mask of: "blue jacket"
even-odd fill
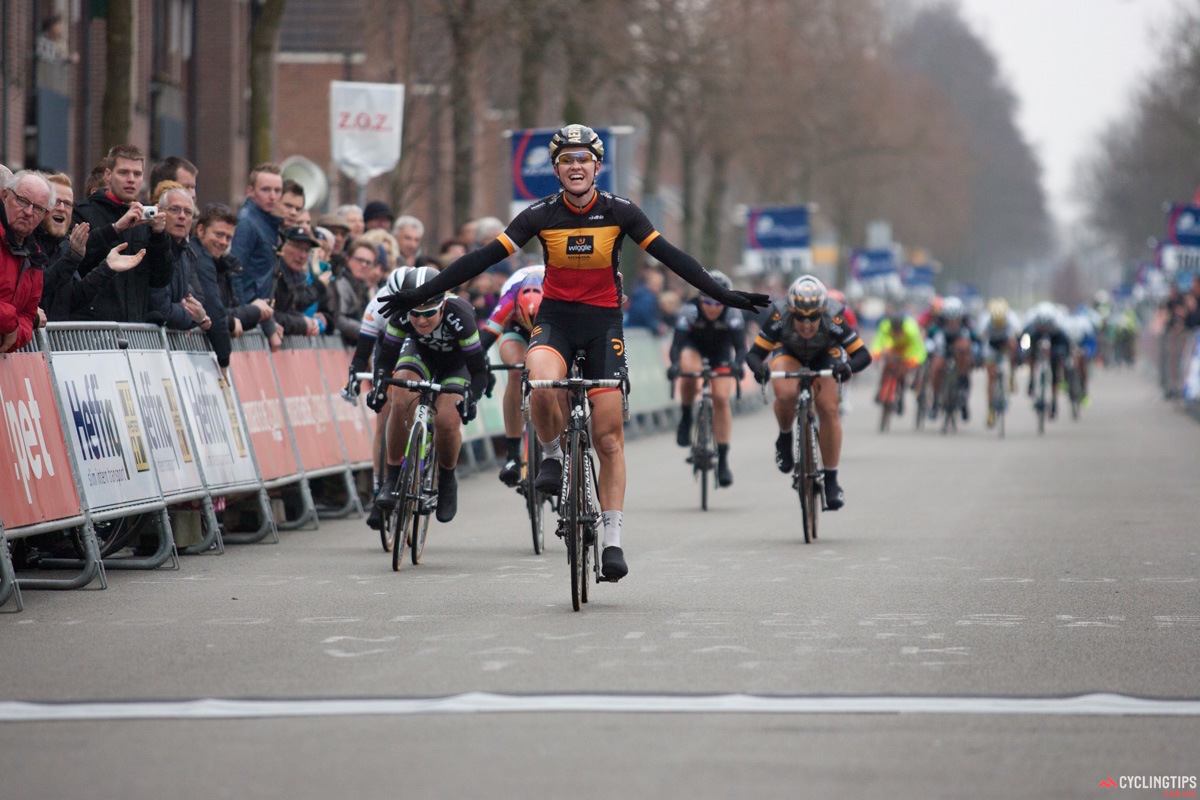
[[[238,304],[247,304],[256,299],[271,299],[275,293],[273,287],[276,264],[276,252],[280,228],[282,220],[261,209],[248,197],[238,215],[238,222],[232,242],[230,251],[243,265],[243,271],[234,278]]]

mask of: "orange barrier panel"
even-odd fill
[[[269,352],[263,351],[236,351],[231,354],[230,369],[236,386],[262,479],[268,481],[299,473],[299,469],[293,448],[288,440],[288,427],[283,412],[283,404],[275,382]]]
[[[334,411],[334,416],[351,464],[358,464],[372,461],[373,443],[372,429],[368,427],[360,409],[345,402],[340,395],[340,391],[346,379],[351,361],[351,353],[343,348],[316,350],[329,392],[329,401]]]
[[[45,355],[41,353],[20,353],[0,356],[0,415],[5,429],[0,438],[0,521],[8,531],[42,522],[78,516],[81,512],[81,504],[73,476]]]
[[[272,354],[281,391],[287,410],[287,418],[293,432],[304,470],[308,472],[346,464],[333,424],[332,412],[321,378],[320,368],[315,350],[284,350]]]

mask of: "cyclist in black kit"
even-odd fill
[[[724,305],[718,300],[702,295],[683,305],[677,317],[667,376],[669,380],[675,380],[681,372],[700,372],[704,358],[714,371],[733,375],[736,381],[741,379],[746,358],[745,323],[742,311]],[[723,378],[712,382],[713,430],[718,449],[717,482],[722,487],[732,486],[733,476],[728,464],[728,451],[731,438],[732,418],[730,399],[735,382]],[[681,447],[691,446],[692,407],[700,388],[699,378],[681,378],[679,385],[681,413],[677,434],[677,444]],[[724,273],[714,270],[708,274],[725,289],[732,289],[732,283]]]
[[[825,501],[829,511],[844,507],[844,493],[836,478],[842,439],[842,430],[838,412],[838,381],[845,381],[871,364],[871,356],[856,332],[844,319],[842,305],[829,300],[826,288],[817,278],[805,274],[790,286],[786,299],[777,300],[771,307],[768,319],[747,356],[747,362],[759,382],[765,384],[772,371],[795,371],[800,367],[815,370],[833,369],[833,377],[816,378],[813,384],[814,401],[820,425],[818,437],[824,471]],[[775,396],[774,408],[780,432],[775,445],[775,460],[780,471],[786,473],[794,469],[792,431],[799,388],[797,379],[775,379],[772,384]]]
[[[404,315],[392,317],[380,345],[374,372],[373,390],[367,396],[367,405],[378,413],[390,399],[393,411],[387,420],[386,493],[382,491],[376,505],[389,512],[399,502],[395,487],[409,432],[411,409],[415,407],[418,393],[397,386],[385,387],[381,380],[394,374],[413,380],[426,380],[469,387],[465,397],[448,392],[437,397],[434,431],[438,464],[438,496],[436,519],[444,523],[453,520],[457,506],[457,484],[455,471],[461,447],[461,426],[475,417],[477,402],[487,388],[488,373],[473,309],[464,299],[438,293]],[[401,290],[421,287],[439,273],[433,266],[411,269],[404,277]]]
[[[385,304],[385,314],[401,314],[432,296],[465,282],[515,252],[535,237],[540,241],[545,269],[542,302],[525,362],[531,380],[564,379],[576,350],[586,351],[584,379],[624,378],[626,374],[620,299],[619,252],[626,237],[706,294],[736,308],[752,309],[766,305],[769,297],[728,290],[712,279],[694,258],[670,244],[653,226],[641,209],[628,200],[597,189],[594,182],[605,152],[601,138],[588,126],[573,124],[562,127],[551,139],[549,153],[562,190],[524,209],[494,241],[454,261],[443,274],[419,289],[397,293]],[[615,390],[596,390],[591,393],[593,435],[599,458],[598,494],[604,522],[602,570],[606,580],[619,580],[628,572],[620,542],[626,476],[621,395]],[[562,480],[562,453],[559,438],[564,426],[559,390],[536,390],[531,397],[532,418],[544,455],[536,486],[545,493],[556,493]]]

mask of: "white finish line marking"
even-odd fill
[[[426,698],[266,699],[262,700],[202,699],[183,701],[155,701],[70,703],[0,702],[0,722],[31,722],[158,719],[225,719],[432,714],[509,713],[546,713],[771,714],[936,714],[1094,716],[1200,716],[1200,699],[1156,700],[1104,693],[1055,698],[876,696],[797,697],[736,694],[716,695],[623,695],[615,694],[509,695],[486,693],[466,693],[452,696]]]

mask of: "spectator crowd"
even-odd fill
[[[68,175],[0,168],[0,352],[11,352],[29,344],[36,328],[57,320],[157,324],[172,330],[200,330],[207,336],[222,368],[228,367],[232,340],[258,327],[273,349],[281,347],[283,335],[338,335],[350,347],[356,343],[364,309],[393,269],[402,266],[445,266],[468,250],[484,245],[504,229],[493,216],[467,222],[433,254],[424,250],[425,225],[413,215],[397,215],[382,201],[343,206],[313,218],[303,185],[284,177],[277,163],[258,164],[248,176],[245,200],[238,209],[221,203],[196,205],[201,169],[182,157],[169,157],[149,168],[145,154],[135,145],[114,146],[93,170],[79,195]],[[459,290],[484,321],[491,311],[507,273],[523,264],[515,263],[480,276]]]

